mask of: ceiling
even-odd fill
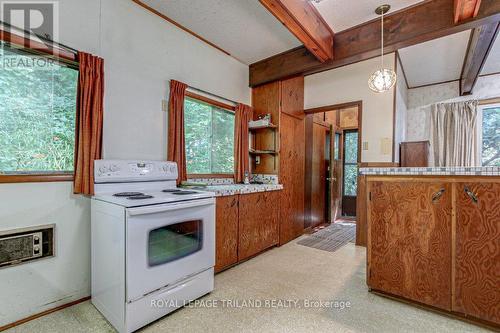
[[[435,83],[456,80],[460,77],[471,31],[469,30],[437,39],[398,50],[409,88]]]
[[[299,41],[257,0],[142,0],[143,3],[156,10],[231,54],[235,58],[246,64],[250,64],[301,45]]]
[[[487,60],[485,63],[481,72],[482,75],[490,74],[495,73],[500,73],[500,34],[498,34],[492,48],[489,53]]]
[[[388,4],[392,6],[389,14],[400,9],[411,6],[424,1],[420,0],[345,0],[322,0],[318,3],[312,2],[316,7],[325,20],[330,26],[334,32],[342,31],[360,24],[374,19],[380,17],[374,12],[377,7],[382,4]]]

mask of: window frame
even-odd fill
[[[63,65],[74,69],[78,71],[79,65],[77,55],[60,48],[52,48],[40,42],[26,38],[10,32],[0,29],[0,41],[4,42],[14,49],[18,49],[28,54],[35,56],[50,58]],[[0,170],[0,184],[11,183],[53,182],[70,182],[74,180],[74,176],[75,170],[64,172],[55,171],[39,172],[29,172],[3,173]],[[76,125],[75,130],[76,133]]]
[[[500,108],[500,98],[496,99],[486,100],[479,104],[477,109],[478,109],[477,115],[479,119],[478,118],[477,125],[477,134],[476,132],[477,140],[477,163],[483,168],[483,150],[482,152],[483,144],[483,110],[493,108]]]
[[[236,110],[236,106],[230,105],[213,99],[193,92],[188,90],[187,89],[185,97],[196,100],[200,102],[208,104],[215,107],[223,109],[234,114]],[[230,178],[234,179],[234,173],[218,173],[214,174],[209,172],[208,174],[187,174],[187,178],[190,179],[213,178]]]

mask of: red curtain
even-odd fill
[[[249,139],[248,122],[252,120],[253,110],[250,106],[240,103],[236,106],[235,115],[235,141],[234,145],[235,155],[234,157],[235,161],[235,169],[234,176],[236,184],[244,180],[245,172],[249,172]]]
[[[75,145],[75,156],[74,193],[90,195],[94,194],[94,160],[101,159],[102,153],[103,100],[104,92],[104,63],[103,59],[83,52],[78,52],[79,68],[79,75],[77,91],[77,99]]]
[[[185,151],[184,111],[184,102],[186,90],[189,87],[184,83],[173,80],[171,80],[170,85],[169,112],[168,121],[169,125],[168,134],[168,160],[173,161],[177,163],[179,175],[178,176],[177,183],[179,184],[183,181],[187,180],[186,160]]]

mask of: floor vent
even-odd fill
[[[0,231],[0,268],[6,267],[54,256],[54,231],[55,225],[45,225],[34,227],[10,230],[6,231]]]

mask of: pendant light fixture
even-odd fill
[[[390,5],[385,4],[378,7],[375,11],[376,15],[381,15],[381,68],[375,72],[371,75],[368,81],[368,85],[371,90],[375,92],[380,93],[386,92],[392,88],[395,84],[397,79],[396,73],[391,69],[384,68],[384,63],[383,59],[384,55],[384,14],[390,10]]]

